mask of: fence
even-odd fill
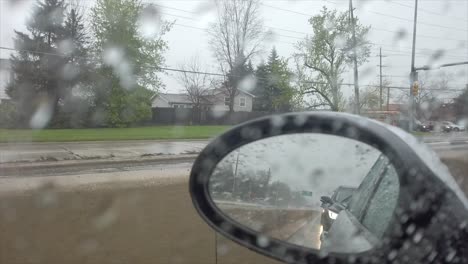
[[[227,111],[223,111],[201,110],[185,108],[152,108],[152,123],[156,125],[192,125],[196,124],[203,125],[230,125],[237,124],[270,114],[266,112],[234,112],[230,113]]]

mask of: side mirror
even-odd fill
[[[332,204],[334,203],[332,199],[328,196],[321,196],[320,201],[324,204]]]
[[[384,262],[407,263],[440,263],[445,262],[468,263],[468,201],[451,176],[429,149],[416,145],[416,141],[404,132],[374,121],[346,114],[332,113],[296,113],[263,118],[237,126],[211,142],[200,154],[193,166],[190,177],[189,187],[194,206],[203,219],[219,233],[244,246],[265,255],[289,263],[379,263]],[[343,185],[349,186],[353,193],[346,207],[337,212],[320,208],[320,202],[334,202],[327,195]],[[325,226],[327,235],[323,237]]]

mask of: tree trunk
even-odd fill
[[[230,94],[229,110],[229,112],[230,114],[234,112],[234,108],[235,92],[234,92]]]

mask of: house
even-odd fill
[[[233,108],[234,112],[252,112],[253,102],[255,96],[252,94],[244,90],[238,89],[238,94],[234,97],[234,101]],[[222,89],[214,89],[208,99],[213,103],[212,109],[216,111],[229,111],[230,98],[226,91]]]
[[[152,102],[152,106],[153,108],[157,107],[162,108],[193,108],[193,103],[188,95],[186,94],[165,93],[161,93],[153,97]],[[211,102],[207,101],[202,104],[203,105],[211,107]]]
[[[7,94],[6,93],[6,88],[12,77],[11,64],[9,59],[6,59],[0,58],[0,102],[4,100],[8,100],[9,98]]]
[[[171,93],[161,93],[152,98],[152,108],[193,108],[193,103],[188,95],[180,93],[179,94]],[[229,107],[230,99],[226,92],[221,89],[212,89],[203,99],[202,108],[206,109],[210,109],[216,111],[229,111]],[[251,112],[253,103],[254,95],[246,91],[242,90],[238,90],[239,92],[234,99],[234,112]]]

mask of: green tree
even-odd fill
[[[257,85],[254,92],[256,96],[254,103],[254,109],[259,111],[280,112],[291,111],[293,106],[292,102],[294,94],[294,90],[291,85],[292,72],[289,69],[286,60],[279,57],[275,48],[273,48],[268,59],[267,64],[262,64],[258,66],[256,73],[257,81]]]
[[[272,182],[269,188],[269,197],[271,200],[272,205],[277,206],[287,206],[289,203],[292,197],[291,198],[292,193],[291,189],[289,185],[283,182],[279,181]]]
[[[60,99],[56,115],[49,126],[58,127],[82,127],[89,126],[89,115],[92,109],[91,107],[92,99],[87,92],[91,84],[91,77],[93,73],[94,64],[89,55],[90,37],[87,33],[83,13],[77,2],[69,1],[67,8],[66,18],[64,24],[64,31],[63,40],[60,45],[61,51],[66,57],[67,61],[62,70],[65,86],[68,87],[63,94],[63,98]]]
[[[17,117],[20,126],[29,126],[33,115],[41,109],[45,110],[41,113],[41,122],[37,123],[37,127],[45,127],[56,112],[58,103],[68,88],[65,82],[62,70],[69,59],[62,53],[65,29],[64,24],[66,4],[61,0],[44,0],[36,3],[31,17],[26,26],[28,33],[16,31],[15,44],[16,53],[11,56],[12,69],[14,73],[14,77],[7,87],[7,93],[12,100],[17,104],[17,109],[21,109]]]
[[[156,73],[161,71],[158,67],[162,65],[164,61],[163,53],[167,48],[167,44],[161,37],[170,30],[171,24],[160,21],[155,5],[144,5],[138,0],[98,0],[92,11],[92,26],[94,37],[93,49],[95,53],[102,56],[104,62],[99,65],[97,72],[97,80],[93,90],[95,101],[96,113],[100,113],[106,125],[116,127],[128,126],[132,124],[141,122],[151,117],[151,96],[141,96],[153,93],[149,90],[157,92],[162,85]],[[135,103],[136,97],[140,100]]]
[[[77,4],[67,4],[60,0],[43,0],[36,3],[33,14],[27,24],[27,33],[16,31],[15,47],[18,51],[10,57],[15,78],[8,84],[7,93],[13,100],[20,111],[17,120],[20,125],[38,127],[62,125],[59,120],[64,118],[60,116],[70,99],[72,89],[82,84],[89,72],[88,49],[88,38],[86,34],[82,15],[77,9]],[[40,113],[40,123],[33,122],[34,113]]]
[[[70,81],[72,86],[77,83],[87,81],[93,64],[88,57],[90,40],[86,32],[83,14],[77,9],[77,7],[73,5],[69,7],[64,25],[64,39],[62,43],[62,49],[65,54],[67,54],[68,59],[66,67],[67,68],[65,76]]]
[[[268,92],[267,87],[268,83],[269,73],[266,63],[262,63],[256,67],[255,76],[257,81],[256,86],[253,92],[256,96],[253,101],[253,111],[270,111],[271,107],[271,103],[272,101]]]
[[[303,93],[313,94],[311,107],[327,106],[334,111],[343,110],[345,103],[341,90],[342,75],[353,58],[353,44],[351,35],[352,31],[348,13],[334,10],[329,10],[324,6],[320,14],[312,17],[309,21],[312,27],[313,32],[313,36],[308,36],[302,41],[298,43],[298,50],[295,55],[298,80],[301,84],[301,89]],[[370,53],[370,46],[366,39],[369,28],[360,24],[356,17],[356,23],[357,55],[359,66],[367,60]]]

